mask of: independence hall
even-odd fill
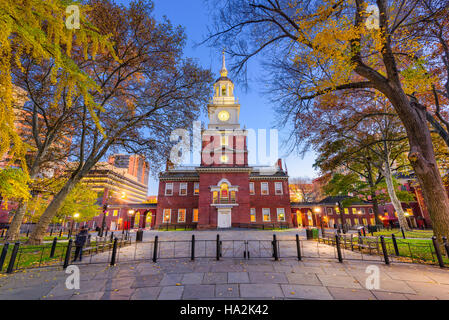
[[[203,130],[202,135],[201,165],[197,167],[182,167],[168,166],[166,171],[160,174],[156,220],[156,228],[162,228],[168,224],[183,224],[194,225],[198,229],[211,229],[237,227],[266,224],[292,227],[292,221],[288,183],[288,175],[282,167],[282,161],[278,160],[277,164],[273,167],[256,167],[248,165],[247,131],[241,128],[239,121],[240,106],[234,95],[234,84],[227,76],[224,55],[221,76],[214,84],[214,96],[207,108],[209,121],[207,130]],[[267,168],[276,168],[267,172]]]

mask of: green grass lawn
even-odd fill
[[[430,239],[434,234],[433,235],[433,230],[413,230],[411,231],[405,231],[405,234],[406,238],[428,238]],[[395,234],[396,238],[401,238],[402,240],[402,233],[400,229],[394,229],[392,230],[384,230],[377,232],[374,233],[374,236],[382,236],[380,235],[391,237],[391,234]]]
[[[397,238],[397,247],[398,245],[399,256],[396,256],[396,254],[393,242],[391,238],[391,232],[390,235],[385,235],[385,241],[388,253],[391,256],[393,256],[393,260],[404,262],[414,262],[423,263],[434,264],[438,263],[434,248],[433,243],[430,239],[426,240],[413,238],[407,239]],[[449,259],[447,258],[445,250],[441,252],[443,260],[445,264],[449,264]],[[363,238],[365,243],[370,242],[376,242],[376,239],[367,238]],[[379,241],[379,246],[380,254],[382,254],[380,240]],[[358,241],[358,237],[354,237],[353,239],[354,243]],[[423,236],[418,238],[424,238]]]
[[[62,264],[65,257],[68,244],[66,243],[57,243],[55,250],[54,257],[50,258],[52,243],[40,245],[21,245],[18,252],[15,263],[14,270],[55,265]],[[9,244],[8,250],[2,272],[6,272],[10,259],[14,245],[15,244]],[[75,247],[73,244],[71,254],[72,260],[74,257]],[[89,246],[95,246],[96,242],[92,241]],[[0,245],[0,253],[3,249],[3,245]]]

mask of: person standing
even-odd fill
[[[78,258],[79,256],[79,261],[82,261],[83,247],[87,240],[88,235],[88,231],[84,226],[76,236],[75,241],[76,250],[75,251],[75,256],[74,260],[75,262]]]

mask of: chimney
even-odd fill
[[[277,164],[277,165],[282,172],[283,170],[282,163],[282,159],[278,159]]]

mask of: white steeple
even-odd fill
[[[222,68],[220,72],[220,73],[222,77],[227,77],[228,73],[227,68],[226,70],[225,54],[225,50],[223,50],[222,55]]]

